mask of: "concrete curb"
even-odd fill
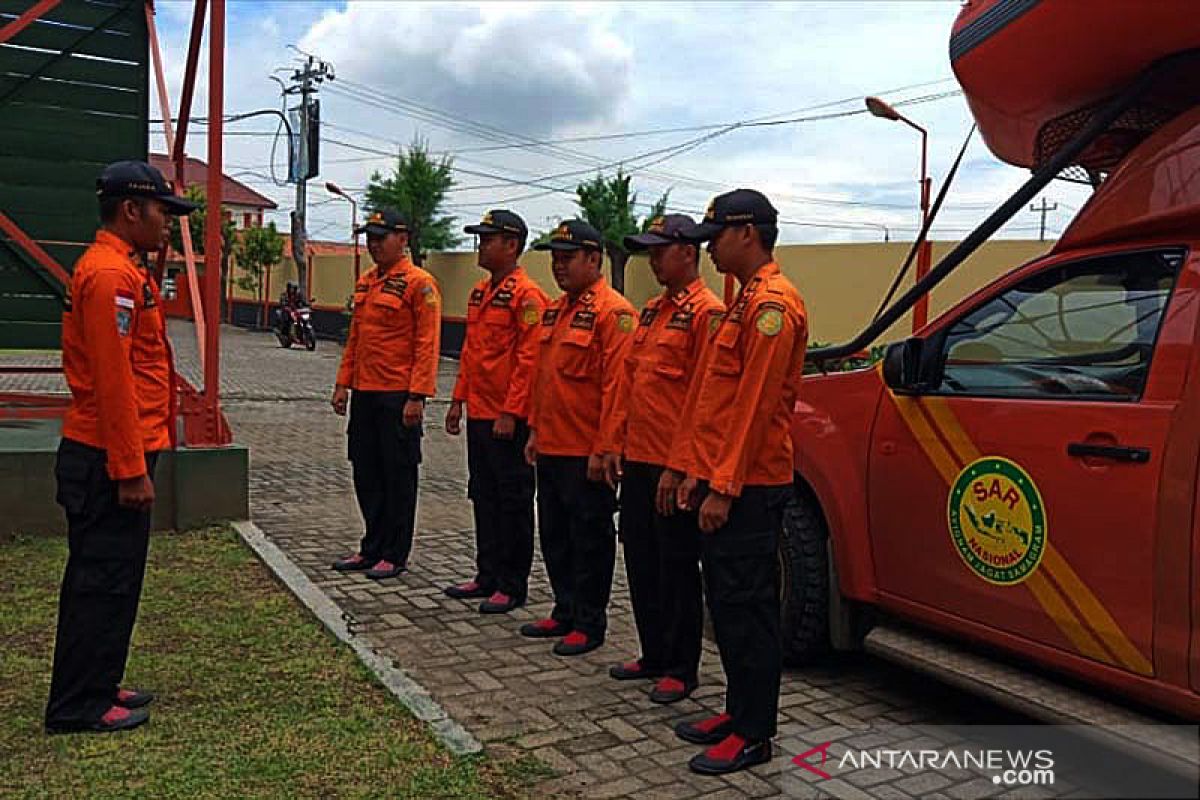
[[[482,752],[483,745],[446,713],[425,688],[374,650],[361,638],[350,631],[343,611],[286,556],[252,521],[239,521],[232,524],[241,537],[284,584],[338,639],[350,647],[362,662],[398,700],[418,718],[429,725],[438,739],[455,755],[467,755]]]

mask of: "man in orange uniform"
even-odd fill
[[[67,515],[69,555],[62,584],[51,686],[45,717],[47,732],[91,731],[108,732],[136,727],[148,720],[149,693],[120,688],[141,593],[154,498],[153,476],[159,452],[171,448],[174,416],[174,371],[155,281],[140,263],[141,254],[159,249],[165,240],[168,216],[187,214],[196,206],[175,196],[159,171],[140,161],[123,161],[106,166],[97,181],[102,229],[75,266],[62,320],[63,369],[72,394],[56,461],[57,498]]]
[[[553,647],[556,654],[566,656],[587,653],[603,644],[615,556],[615,486],[605,481],[604,456],[618,452],[617,415],[613,412],[625,375],[625,361],[634,328],[634,308],[601,277],[602,241],[599,231],[581,220],[568,220],[559,225],[548,242],[536,247],[551,250],[554,279],[565,294],[546,308],[540,327],[540,347],[530,424],[532,430],[526,449],[527,460],[537,465],[539,530],[542,552],[556,602],[550,617],[521,627],[522,635],[537,638],[564,637]]]
[[[522,455],[528,439],[529,402],[537,356],[539,323],[549,298],[517,262],[527,241],[527,227],[519,215],[502,209],[488,212],[479,224],[465,227],[463,231],[479,236],[478,263],[491,274],[474,286],[468,301],[466,336],[460,360],[458,377],[445,425],[451,436],[460,434],[464,402],[467,410],[468,493],[473,503],[476,532],[476,577],[471,581],[445,589],[447,595],[457,598],[487,598],[478,609],[485,614],[505,613],[525,603],[533,552],[535,474]]]
[[[429,273],[413,264],[406,254],[409,227],[404,215],[385,207],[374,212],[358,231],[367,233],[367,248],[376,266],[360,278],[355,287],[353,316],[331,403],[336,414],[345,415],[349,398],[348,452],[352,466],[355,491],[366,528],[358,552],[334,563],[335,571],[366,570],[366,577],[378,580],[392,577],[406,571],[414,533],[424,403],[435,394],[440,342],[441,300],[437,285]]]
[[[686,741],[714,746],[690,760],[690,769],[701,774],[723,774],[768,761],[772,755],[771,737],[776,733],[781,664],[778,535],[793,480],[793,457],[790,427],[807,344],[807,317],[800,294],[783,276],[773,258],[777,212],[760,192],[741,189],[715,197],[693,238],[709,241],[708,250],[719,272],[735,275],[742,288],[710,343],[689,396],[668,467],[688,476],[676,493],[681,508],[695,508],[700,494],[707,493],[698,509],[707,600],[727,682],[726,713],[699,722],[679,724],[675,732]]]
[[[642,312],[628,361],[628,376],[619,405],[624,464],[622,470],[619,454],[608,459],[609,473],[621,472],[620,529],[631,602],[641,647],[641,658],[609,669],[614,679],[660,678],[649,698],[657,703],[673,703],[688,697],[697,686],[702,634],[702,589],[700,571],[700,534],[695,513],[677,511],[673,498],[660,510],[656,509],[656,493],[700,353],[724,313],[724,305],[699,277],[699,245],[683,237],[696,225],[687,215],[673,214],[654,219],[646,233],[624,238],[630,252],[649,250],[650,266],[665,292],[649,301]]]

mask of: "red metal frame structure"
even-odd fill
[[[222,201],[225,10],[225,0],[195,0],[177,127],[172,138],[163,67],[158,47],[153,0],[145,0],[146,17],[160,99],[174,165],[177,192],[184,184],[185,148],[206,12],[209,18],[208,154],[207,207],[208,219],[220,219]],[[220,225],[211,225],[206,232],[204,272],[199,292],[193,291],[193,309],[203,374],[203,391],[199,391],[183,378],[176,376],[180,415],[184,423],[184,443],[196,447],[228,445],[232,440],[230,428],[219,407],[220,362],[219,358],[220,258],[222,247]],[[61,416],[66,401],[16,393],[0,395],[0,417],[32,418]],[[0,211],[0,229],[57,280],[69,285],[71,275],[5,214]],[[61,0],[40,0],[0,30],[0,43],[6,42],[58,5]],[[61,372],[61,368],[25,366],[4,368],[3,372]],[[198,286],[193,256],[186,259],[193,290]],[[166,249],[158,254],[157,277],[161,282]]]

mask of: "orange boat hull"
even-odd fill
[[[956,21],[950,45],[951,62],[985,142],[997,157],[1016,166],[1035,167],[1053,151],[1054,141],[1047,142],[1042,133],[1049,123],[1109,98],[1156,61],[1179,52],[1200,48],[1200,10],[1195,0],[1085,0],[968,0]]]

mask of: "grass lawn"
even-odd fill
[[[231,532],[222,528],[180,535],[155,536],[125,685],[156,692],[150,723],[135,731],[109,735],[44,736],[41,716],[49,683],[58,587],[66,555],[65,538],[0,538],[0,797],[336,797],[379,796],[425,798],[521,797],[546,770],[527,757],[453,757],[379,684],[351,653],[307,614]]]

